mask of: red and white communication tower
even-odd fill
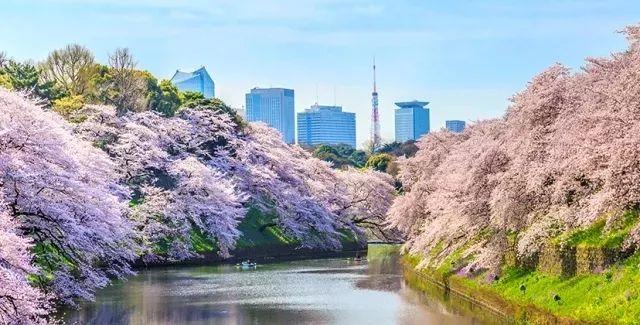
[[[379,147],[381,142],[380,131],[380,126],[378,104],[378,96],[376,84],[376,73],[375,56],[373,62],[373,81],[372,104],[371,137],[370,139],[372,148],[375,149]]]

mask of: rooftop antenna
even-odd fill
[[[376,75],[376,71],[375,56],[373,58],[373,92],[376,93],[377,93]]]

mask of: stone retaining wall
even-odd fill
[[[577,268],[577,274],[601,273],[606,268],[619,260],[620,255],[617,249],[598,247],[578,247],[576,252]]]
[[[565,277],[570,277],[576,274],[576,248],[568,246],[556,244],[548,243],[543,248],[538,262],[537,269],[543,273],[557,275]]]
[[[567,277],[586,274],[601,273],[608,267],[627,256],[617,248],[579,246],[575,247],[553,243],[546,243],[540,253],[528,258],[518,257],[514,248],[509,248],[505,253],[503,260],[505,266],[516,266],[528,269],[535,269],[546,274]]]

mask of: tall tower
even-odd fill
[[[372,101],[371,138],[370,138],[372,149],[377,149],[380,145],[381,140],[380,135],[380,126],[378,104],[378,96],[376,82],[376,73],[375,56],[373,62],[373,84]]]

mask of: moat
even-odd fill
[[[350,258],[319,259],[281,262],[261,264],[254,270],[241,270],[233,265],[199,266],[144,269],[130,279],[99,291],[95,302],[82,305],[80,309],[65,312],[64,323],[91,324],[295,324],[309,323],[318,324],[479,324],[484,322],[468,312],[458,312],[445,297],[437,295],[431,296],[413,289],[405,282],[398,252],[387,245],[371,245],[368,258],[360,261]]]

